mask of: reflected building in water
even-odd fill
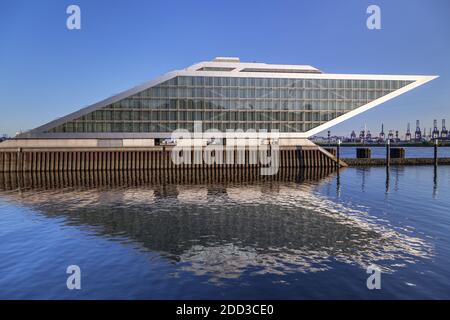
[[[206,276],[213,282],[239,277],[250,268],[254,274],[287,274],[293,272],[317,272],[330,269],[334,261],[357,265],[364,268],[373,263],[380,263],[385,272],[395,271],[395,261],[400,258],[412,261],[433,256],[432,250],[426,242],[388,227],[369,215],[362,207],[356,210],[342,203],[335,202],[316,192],[316,188],[327,179],[333,179],[334,175],[325,175],[322,180],[303,180],[299,184],[296,177],[266,181],[245,180],[227,182],[209,181],[195,184],[143,182],[138,185],[119,184],[102,188],[82,184],[78,179],[78,184],[54,188],[59,182],[50,183],[48,188],[32,188],[23,186],[20,190],[3,190],[0,195],[9,201],[15,201],[40,213],[46,218],[58,217],[64,219],[65,224],[89,230],[96,236],[111,240],[131,242],[141,251],[156,253],[182,270]],[[9,177],[9,186],[20,184],[13,177]],[[97,176],[101,180],[111,180],[111,177]],[[132,178],[133,182],[144,180]],[[36,178],[28,177],[28,182]]]

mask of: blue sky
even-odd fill
[[[290,64],[310,64],[328,73],[360,73],[440,75],[438,79],[332,128],[332,134],[348,134],[352,129],[359,130],[365,125],[377,133],[383,121],[386,129],[399,129],[404,132],[408,121],[414,126],[416,118],[423,121],[422,127],[430,127],[433,119],[450,118],[450,0],[422,0],[370,1],[358,0],[334,1],[330,0],[290,1],[223,1],[201,0],[184,1],[104,0],[74,0],[10,1],[0,0],[0,133],[12,135],[19,129],[30,129],[174,69],[180,69],[199,61],[209,60],[217,56],[238,56],[244,61]],[[66,25],[66,9],[71,3],[81,7],[81,30],[67,30]],[[367,8],[371,3],[381,7],[381,30],[370,30],[366,28]]]

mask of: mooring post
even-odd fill
[[[337,168],[340,168],[340,149],[341,141],[342,140],[338,139],[337,144],[337,148],[336,152],[337,162],[336,164]]]
[[[438,140],[436,137],[434,145],[434,166],[437,166],[438,164]]]
[[[386,167],[389,167],[390,165],[390,139],[388,139],[386,143]]]

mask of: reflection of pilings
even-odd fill
[[[336,193],[339,198],[340,196],[341,191],[340,176],[340,172],[338,169],[337,173],[336,184]]]
[[[389,193],[390,185],[390,170],[388,166],[386,168],[386,184],[385,182],[386,189],[386,193]]]
[[[435,198],[437,194],[438,184],[438,177],[437,179],[438,171],[437,173],[438,168],[436,164],[434,167],[433,174],[434,172],[433,181],[433,198]]]
[[[398,168],[395,168],[395,173],[394,190],[397,191],[398,191],[399,181],[399,175],[401,170],[404,170],[400,167],[396,167]]]
[[[365,192],[366,180],[366,174],[368,170],[365,169],[367,168],[364,168],[358,171],[362,172],[361,173],[361,189],[364,193]]]
[[[265,167],[260,163],[266,161],[261,159],[262,153],[252,149],[234,149],[230,151],[226,149],[214,151],[202,150],[208,154],[214,154],[214,159],[221,159],[220,164],[208,164],[204,162],[189,164],[177,164],[172,161],[172,147],[155,147],[147,150],[125,150],[121,149],[113,150],[51,150],[34,150],[0,151],[0,172],[49,172],[80,171],[84,172],[95,171],[127,171],[152,169],[159,170],[166,169],[171,170],[220,168],[223,172],[227,169]],[[280,168],[319,167],[327,167],[334,166],[335,160],[315,146],[302,148],[292,147],[280,147],[278,163]],[[194,149],[190,154],[188,150],[183,156],[193,160],[199,157]],[[242,160],[238,157],[242,155]]]
[[[48,189],[70,187],[92,187],[133,186],[152,184],[189,184],[219,182],[229,183],[238,182],[267,181],[284,181],[301,182],[307,180],[317,180],[325,177],[334,171],[332,167],[326,167],[322,168],[306,168],[302,170],[295,168],[290,168],[280,169],[278,174],[265,176],[260,174],[260,169],[256,168],[251,169],[229,170],[206,169],[164,170],[160,171],[150,170],[119,171],[65,172],[26,172],[0,173],[0,190],[12,190],[22,188],[39,188]]]

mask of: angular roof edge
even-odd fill
[[[108,105],[119,101],[130,96],[147,89],[157,85],[165,81],[169,80],[178,75],[178,71],[174,71],[166,74],[154,80],[151,80],[142,84],[112,96],[71,113],[65,116],[58,118],[43,125],[35,128],[31,130],[18,135],[14,138],[28,138],[32,137],[34,133],[41,133],[45,131],[49,130],[60,125],[73,120],[89,113],[100,109]]]
[[[350,111],[340,116],[326,122],[306,132],[305,133],[305,137],[310,137],[333,126],[373,108],[404,93],[412,90],[426,83],[439,77],[440,76],[417,76],[417,79],[413,82],[405,86],[391,92],[383,96],[357,108]]]

